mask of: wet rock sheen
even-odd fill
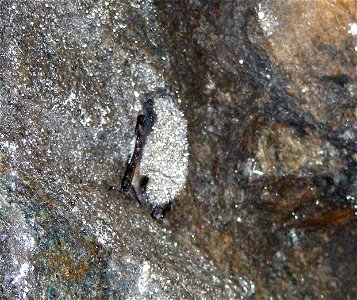
[[[356,274],[357,124],[357,8],[354,1],[283,1],[270,0],[238,1],[87,0],[61,1],[3,1],[0,5],[0,299],[9,299],[356,299]],[[157,221],[132,197],[118,192],[131,148],[137,116],[141,111],[144,94],[161,88],[166,89],[187,124],[187,141],[187,167],[176,171],[187,172],[186,183],[180,183],[180,192],[163,189],[158,194],[173,195],[176,201],[163,220]],[[150,163],[161,159],[155,150],[147,159],[146,172],[152,172]],[[155,143],[166,143],[175,149],[174,141],[159,134]],[[174,164],[170,176],[160,181],[170,180],[176,173]]]

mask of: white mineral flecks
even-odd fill
[[[348,33],[350,33],[352,35],[357,35],[357,22],[354,22],[349,24],[349,28]]]
[[[156,115],[156,120],[144,148],[142,159],[140,165],[140,174],[148,176],[149,180],[146,191],[149,202],[154,205],[166,204],[175,198],[184,187],[186,180],[188,165],[187,123],[182,113],[168,94],[158,94],[154,99],[154,108]]]

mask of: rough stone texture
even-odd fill
[[[356,259],[357,135],[356,65],[357,61],[357,36],[354,30],[357,12],[355,1],[232,1],[138,1],[1,1],[0,9],[0,299],[269,299],[356,299]],[[108,187],[120,184],[142,95],[164,85],[177,96],[188,122],[190,160],[187,186],[163,222],[157,223],[134,200],[124,197]]]

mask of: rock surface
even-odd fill
[[[357,298],[356,279],[357,119],[357,8],[353,1],[274,1],[139,1],[68,1],[1,1],[0,10],[0,299],[256,299],[300,299],[304,298],[353,299]],[[190,157],[188,183],[163,222],[156,222],[133,198],[126,198],[110,187],[120,185],[143,94],[163,86],[175,94],[187,120]]]

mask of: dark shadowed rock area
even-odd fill
[[[357,6],[354,0],[298,1],[255,0],[251,1],[192,0],[172,1],[153,0],[93,1],[5,1],[0,1],[0,299],[357,299],[357,220]],[[163,221],[157,221],[132,197],[123,195],[117,191],[124,173],[137,116],[140,112],[144,93],[166,86],[176,100],[188,121],[189,169],[186,186]]]

